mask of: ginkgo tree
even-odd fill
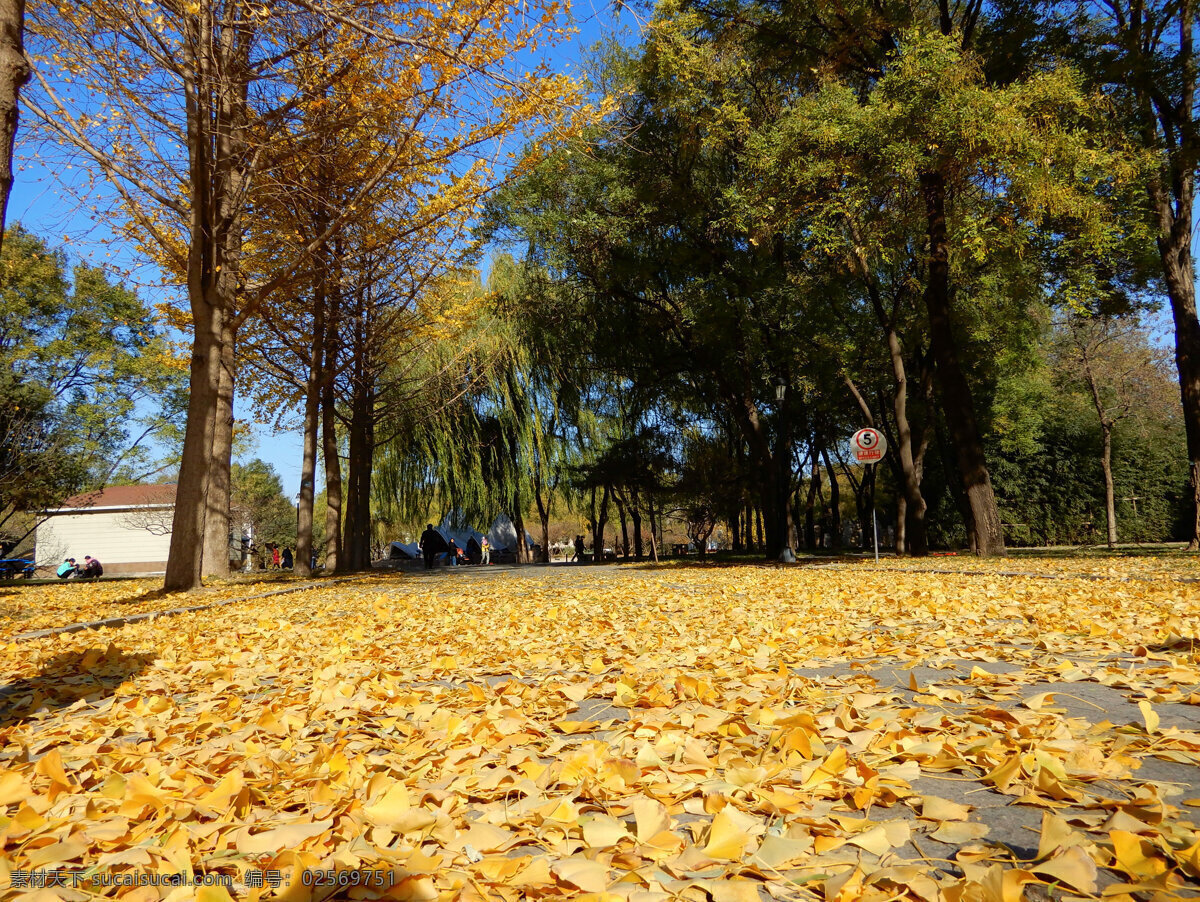
[[[318,251],[358,218],[364,202],[399,168],[472,168],[489,175],[505,135],[569,116],[569,80],[517,65],[557,35],[558,3],[387,3],[362,0],[260,4],[236,0],[199,0],[188,4],[99,2],[77,7],[43,3],[32,8],[30,26],[37,73],[26,100],[41,133],[69,155],[84,158],[106,175],[118,195],[125,234],[187,292],[186,321],[192,335],[191,392],[166,585],[173,589],[196,588],[205,569],[220,574],[227,523],[236,337],[238,330],[278,293],[306,283]],[[375,133],[374,151],[355,171],[351,188],[320,233],[274,244],[272,265],[246,269],[247,238],[265,194],[293,189],[287,162],[272,151],[281,134],[298,135],[318,126],[306,113],[336,86],[348,87],[341,101],[360,108],[354,127]]]

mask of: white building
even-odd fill
[[[86,554],[100,560],[106,575],[129,573],[152,573],[165,571],[170,542],[176,485],[156,485],[116,486],[75,496],[64,501],[60,507],[44,513],[45,519],[36,529],[36,562],[39,567],[56,568],[66,557],[74,557],[81,567]]]

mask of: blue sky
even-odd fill
[[[85,164],[60,162],[56,152],[54,164],[44,164],[37,159],[37,147],[18,137],[17,172],[7,214],[9,224],[19,222],[53,246],[65,249],[73,262],[85,262],[113,269],[150,304],[165,300],[182,289],[162,285],[159,272],[139,258],[134,249],[115,236],[102,212],[113,207],[105,180]],[[561,71],[579,73],[590,48],[604,38],[615,36],[625,43],[637,40],[638,17],[627,8],[605,0],[580,0],[573,5],[571,14],[577,33],[545,55],[553,66]],[[286,495],[294,499],[299,489],[299,472],[302,438],[299,431],[275,433],[270,427],[255,423],[254,412],[243,397],[235,400],[235,416],[252,424],[257,447],[247,456],[258,456],[272,465],[281,477]]]

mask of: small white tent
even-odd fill
[[[474,541],[477,546],[483,534],[473,527],[465,523],[457,511],[452,511],[444,517],[437,531],[448,541],[452,538],[458,546],[466,550],[470,542]]]
[[[517,552],[518,534],[516,528],[508,514],[501,514],[494,521],[488,533],[488,540],[494,548]],[[535,544],[533,537],[526,531],[525,535],[526,541],[526,547],[532,549]]]

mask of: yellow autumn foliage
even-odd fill
[[[351,898],[434,899],[620,899],[1020,900],[1036,892],[1114,899],[1194,897],[1199,844],[1192,799],[1161,778],[1164,763],[1195,778],[1200,756],[1200,660],[1195,645],[1200,599],[1190,566],[1103,563],[1103,578],[1083,578],[1094,563],[1079,558],[1043,566],[1039,575],[1010,575],[1026,566],[968,561],[812,567],[560,567],[363,577],[350,582],[243,601],[261,587],[221,585],[216,608],[91,631],[13,642],[14,624],[94,619],[124,605],[141,610],[176,600],[148,597],[140,583],[5,588],[6,636],[0,658],[9,679],[0,696],[0,892],[32,868],[82,874],[77,897],[300,899]],[[225,886],[122,888],[101,883],[99,874],[180,874],[227,877]],[[267,870],[280,872],[279,886],[262,885]]]

